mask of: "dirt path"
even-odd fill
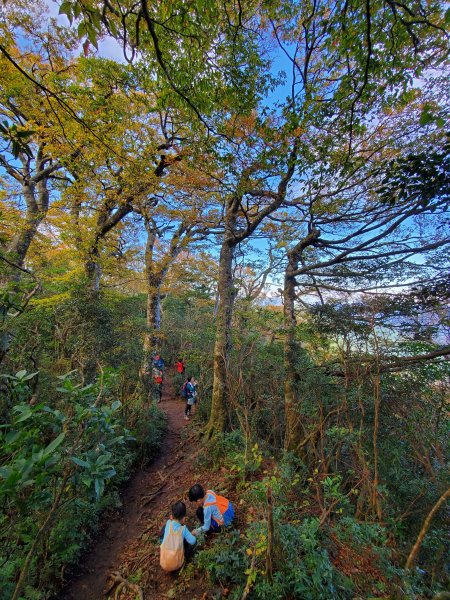
[[[107,585],[108,577],[115,572],[119,572],[126,576],[131,572],[142,574],[144,587],[151,588],[150,594],[146,591],[145,598],[162,598],[162,588],[167,588],[172,583],[157,567],[157,536],[172,500],[182,497],[184,491],[183,482],[189,471],[187,441],[179,446],[181,429],[188,423],[184,420],[183,410],[184,404],[181,399],[175,399],[170,380],[165,387],[161,406],[168,418],[168,430],[164,438],[159,455],[147,469],[138,471],[129,483],[122,498],[123,508],[121,512],[107,523],[93,550],[85,556],[84,563],[81,567],[82,573],[69,584],[58,597],[61,600],[101,600],[111,586]]]

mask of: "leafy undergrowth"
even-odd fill
[[[129,478],[135,462],[147,460],[159,447],[165,426],[165,417],[156,406],[145,406],[138,397],[126,408],[115,397],[114,373],[109,373],[92,385],[82,386],[74,373],[59,378],[52,401],[30,402],[31,392],[27,384],[32,376],[22,371],[7,379],[13,405],[10,412],[12,418],[0,428],[0,499],[2,506],[0,521],[0,600],[8,600],[12,597],[20,575],[23,580],[20,598],[39,599],[48,598],[52,591],[60,587],[66,569],[75,563],[94,535],[105,512],[120,506],[119,487]]]
[[[146,541],[151,546],[152,564],[141,560],[140,570],[134,569],[131,578],[140,582],[148,598],[187,598],[203,600],[226,598],[233,600],[256,599],[260,600],[289,599],[315,600],[324,599],[353,600],[375,598],[414,598],[429,597],[418,583],[405,580],[403,571],[394,565],[395,549],[390,547],[386,529],[376,524],[358,521],[349,514],[345,496],[338,497],[338,481],[331,478],[324,479],[321,484],[324,504],[329,507],[323,519],[323,508],[319,510],[313,483],[301,464],[288,454],[277,463],[273,458],[264,458],[257,446],[248,449],[245,454],[230,450],[243,445],[231,435],[222,449],[210,448],[198,458],[194,474],[191,470],[180,484],[187,488],[194,478],[230,498],[237,510],[233,526],[223,532],[199,541],[197,551],[192,561],[184,567],[177,577],[164,574],[148,575],[157,570],[158,542],[155,528]],[[272,510],[267,500],[272,497]],[[269,532],[271,519],[274,531]],[[189,526],[195,526],[195,522],[190,520]]]

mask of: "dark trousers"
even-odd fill
[[[191,414],[192,405],[191,405],[187,403],[186,404],[185,411],[185,415],[188,416]]]

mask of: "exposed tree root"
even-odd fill
[[[143,590],[136,584],[130,582],[126,579],[118,572],[111,573],[112,580],[105,591],[105,595],[111,593],[115,586],[117,586],[114,593],[114,600],[119,600],[122,593],[126,591],[127,589],[134,593],[139,600],[144,600]]]

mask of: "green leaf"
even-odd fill
[[[95,31],[93,27],[89,24],[87,27],[87,34],[89,42],[98,50],[97,36]]]
[[[28,406],[28,410],[26,410],[22,411],[22,415],[17,419],[15,421],[16,424],[23,422],[28,419],[33,415],[33,411]]]
[[[5,440],[6,444],[10,444],[17,440],[20,437],[21,433],[20,431],[13,431],[15,430],[11,431],[6,435]]]
[[[72,462],[73,462],[77,465],[85,468],[89,468],[90,466],[90,464],[88,462],[78,458],[74,456],[71,457]]]
[[[45,457],[49,455],[55,451],[58,446],[62,443],[65,437],[65,432],[62,432],[45,448],[44,453],[44,457]]]
[[[35,373],[31,373],[21,378],[21,381],[27,381],[35,377],[38,373],[39,372],[33,372]]]
[[[110,469],[102,473],[102,475],[104,478],[105,479],[109,479],[115,476],[116,474],[116,470],[113,468]]]
[[[99,12],[97,11],[95,11],[91,13],[91,16],[92,22],[97,31],[101,32],[101,17]]]
[[[104,481],[101,479],[95,479],[95,484],[94,484],[96,496],[98,500],[103,493],[105,486]]]
[[[434,118],[431,112],[430,111],[430,107],[427,105],[425,105],[422,112],[420,116],[419,122],[421,126],[424,126],[428,124],[434,120]]]
[[[116,25],[114,21],[111,19],[108,23],[109,28],[111,33],[113,37],[117,37],[118,35],[118,30]]]
[[[70,1],[66,0],[64,0],[60,6],[59,11],[59,15],[64,14],[68,16],[71,15],[72,11],[72,7]]]

